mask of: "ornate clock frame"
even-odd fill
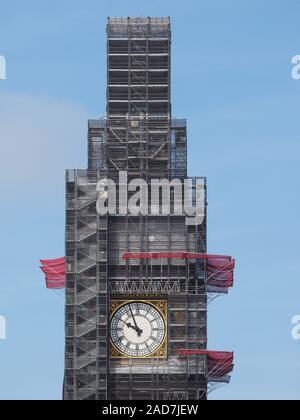
[[[114,359],[166,359],[168,354],[168,307],[166,299],[148,299],[144,297],[143,298],[137,297],[125,298],[111,299],[110,304],[110,321],[116,312],[123,306],[127,304],[135,302],[139,302],[151,305],[160,313],[164,321],[165,325],[165,333],[164,338],[161,344],[157,350],[149,355],[145,356],[132,356],[126,355],[119,351],[114,345],[110,337],[110,357]]]

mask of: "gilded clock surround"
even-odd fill
[[[131,356],[123,354],[122,352],[115,347],[111,339],[110,340],[110,353],[111,358],[117,359],[147,359],[151,358],[162,359],[166,359],[168,346],[167,345],[167,330],[168,326],[167,319],[168,317],[167,300],[163,299],[147,300],[149,299],[140,299],[137,297],[129,299],[112,299],[110,302],[110,321],[116,312],[123,306],[131,303],[138,302],[153,306],[160,314],[164,322],[165,326],[165,331],[164,338],[161,344],[157,350],[149,355],[143,356]]]

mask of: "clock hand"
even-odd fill
[[[143,331],[138,327],[134,316],[133,313],[131,306],[129,305],[130,310],[135,326],[135,328],[134,328],[136,331],[139,337],[141,335]]]
[[[127,323],[124,321],[123,321],[125,325],[129,328],[131,328],[135,330],[137,330],[137,328],[129,322]]]
[[[135,330],[139,336],[141,335],[142,331],[143,330],[141,330],[138,328],[137,328],[130,323],[125,323],[125,325],[129,328],[131,328]]]
[[[137,331],[138,330],[135,326],[130,323],[126,323],[126,326],[129,328],[131,328]]]

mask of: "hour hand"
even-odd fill
[[[134,329],[137,333],[139,337],[141,335],[143,331],[137,327],[134,326],[130,323],[126,323],[126,326],[129,328],[131,328]]]

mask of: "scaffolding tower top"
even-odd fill
[[[125,25],[144,24],[155,24],[170,25],[170,17],[108,17],[108,24],[113,25]]]
[[[107,29],[107,33],[109,38],[127,38],[130,36],[134,38],[143,38],[147,36],[153,38],[170,38],[170,34],[171,30],[170,25],[170,17],[130,17],[124,18],[112,17],[108,17]]]

